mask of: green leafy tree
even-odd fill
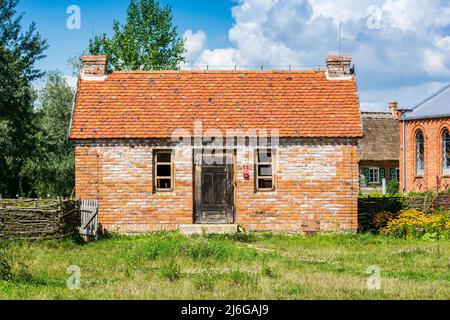
[[[400,189],[400,185],[398,181],[396,180],[392,180],[388,183],[387,188],[387,193],[390,195],[395,195],[399,193]]]
[[[185,61],[184,54],[185,50],[184,45],[184,40],[179,36],[176,28],[172,22],[173,17],[169,6],[160,6],[159,2],[154,0],[131,0],[127,13],[127,20],[125,25],[121,25],[118,21],[114,21],[113,26],[114,35],[110,39],[105,33],[99,36],[95,36],[90,42],[89,47],[89,53],[93,55],[106,54],[109,60],[110,68],[114,70],[141,70],[164,69],[177,69],[180,63]]]
[[[42,76],[42,72],[35,67],[36,62],[44,57],[43,53],[48,46],[37,31],[33,22],[26,31],[22,31],[22,15],[18,15],[16,11],[18,0],[0,0],[0,194],[5,197],[14,196],[27,187],[26,181],[21,181],[20,172],[23,164],[28,156],[34,152],[34,128],[33,124],[34,112],[33,106],[36,96],[31,82]]]
[[[47,77],[47,81],[39,96],[40,107],[37,112],[36,127],[38,128],[36,136],[36,153],[26,161],[21,173],[21,175],[29,181],[30,189],[28,196],[46,197],[63,196],[70,196],[74,185],[74,162],[73,149],[68,138],[72,106],[74,98],[74,91],[67,83],[63,75],[58,72],[50,72]]]

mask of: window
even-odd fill
[[[274,158],[273,155],[273,151],[269,149],[260,149],[256,151],[256,163],[255,167],[256,186],[257,190],[275,190],[274,177],[273,162]]]
[[[421,131],[419,131],[416,136],[416,176],[421,177],[424,175],[424,139],[423,135]]]
[[[400,172],[398,168],[392,168],[391,171],[391,180],[401,181],[400,180]]]
[[[154,185],[156,191],[169,191],[173,189],[173,155],[171,150],[163,150],[161,151],[155,151],[154,156],[154,174],[155,178]]]
[[[379,184],[380,182],[380,169],[378,168],[368,168],[367,170],[368,176],[366,180],[371,184]]]
[[[450,176],[450,132],[446,129],[443,134],[443,175],[446,176]]]

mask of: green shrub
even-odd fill
[[[11,268],[9,263],[5,257],[1,256],[0,257],[0,280],[10,280],[12,277],[12,273]]]
[[[11,266],[8,249],[7,250],[8,244],[6,241],[0,241],[0,280],[9,280],[13,277]]]
[[[206,291],[212,291],[220,277],[220,274],[219,274],[215,272],[204,272],[197,274],[192,278],[192,282],[195,288],[199,290]]]
[[[259,279],[257,275],[248,272],[236,270],[232,270],[227,273],[226,277],[234,284],[240,286],[246,285],[255,286],[258,284]]]
[[[263,275],[269,278],[278,278],[278,273],[272,268],[270,266],[264,265],[261,271]]]
[[[388,183],[387,188],[387,193],[390,195],[394,195],[398,194],[400,190],[400,186],[399,181],[395,180],[392,180]]]
[[[237,232],[238,233],[224,234],[215,234],[207,235],[206,237],[207,239],[224,240],[228,240],[240,242],[244,243],[248,243],[257,242],[259,239],[259,235],[255,233]]]
[[[226,243],[221,242],[217,241],[208,241],[203,240],[191,243],[187,246],[186,250],[191,258],[194,260],[202,260],[212,258],[215,260],[223,260],[227,258],[231,255],[231,251],[229,247]]]
[[[383,211],[374,215],[372,219],[372,225],[376,228],[374,229],[378,232],[382,229],[386,227],[390,221],[394,219],[396,216],[396,214],[387,211]]]
[[[152,260],[155,260],[166,257],[173,257],[177,255],[179,251],[179,249],[176,242],[172,240],[168,239],[159,239],[156,241],[154,241],[148,244],[145,248],[145,250],[147,253],[148,258]]]
[[[181,269],[180,267],[175,260],[176,259],[172,259],[168,264],[162,267],[160,271],[162,276],[167,279],[171,281],[175,281],[181,278]]]

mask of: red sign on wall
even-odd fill
[[[244,165],[243,168],[243,176],[245,180],[249,180],[250,179],[250,175],[249,171],[250,169],[249,165]]]

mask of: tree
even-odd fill
[[[400,186],[399,181],[395,180],[392,180],[388,183],[387,188],[387,193],[390,195],[394,195],[398,194],[400,190]]]
[[[33,22],[24,33],[21,26],[22,15],[17,15],[15,8],[19,0],[0,0],[0,134],[0,194],[7,197],[14,196],[19,193],[21,188],[28,188],[22,184],[20,178],[21,168],[27,156],[32,154],[34,148],[33,127],[34,110],[33,106],[36,96],[31,82],[43,76],[42,72],[35,67],[36,62],[46,56],[42,53],[47,49],[46,41],[36,32],[36,28]]]
[[[47,81],[39,96],[40,107],[37,112],[36,124],[37,130],[35,147],[37,151],[24,164],[21,174],[24,178],[28,180],[30,187],[29,196],[45,197],[50,196],[70,196],[74,185],[74,164],[73,149],[68,138],[72,106],[74,98],[74,90],[69,86],[61,73],[57,72],[50,72],[47,77]]]
[[[131,0],[130,4],[127,11],[127,20],[125,25],[121,25],[118,21],[114,21],[113,26],[114,35],[109,39],[105,33],[99,36],[95,36],[90,42],[89,47],[89,53],[93,55],[104,54],[108,56],[110,67],[114,70],[141,70],[164,69],[177,69],[180,63],[185,61],[184,54],[185,50],[184,45],[184,40],[178,35],[176,27],[172,23],[173,17],[169,6],[161,7],[158,1],[152,0]]]

